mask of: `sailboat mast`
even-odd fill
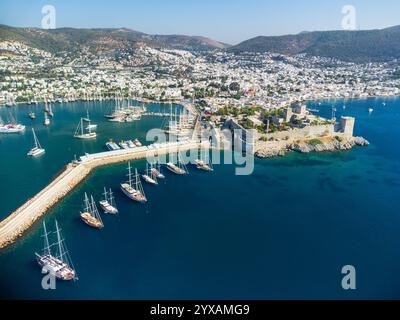
[[[109,202],[112,207],[114,205],[112,204],[113,202],[113,195],[110,187],[109,194]]]
[[[87,193],[85,193],[85,198],[84,202],[85,206],[85,210],[86,212],[90,212],[89,199],[87,195]]]
[[[91,196],[91,202],[90,206],[91,206],[90,214],[95,218],[97,218],[96,213],[96,211],[95,204],[93,196]]]
[[[94,199],[92,195],[91,197],[92,207],[92,211],[91,213],[93,217],[100,221],[103,226],[103,223],[99,213]]]
[[[110,187],[109,193],[109,197],[110,201],[109,202],[111,206],[115,207],[115,205],[113,195],[111,188]]]
[[[64,261],[63,260],[63,256],[64,254],[62,248],[62,240],[60,236],[60,231],[59,229],[57,219],[55,222],[56,227],[57,239],[59,250],[59,256],[60,260]]]
[[[129,161],[128,166],[128,172],[129,184],[132,188],[132,183],[131,170],[131,166]]]
[[[137,168],[135,168],[135,188],[137,191],[141,191],[139,189],[139,182]]]
[[[106,187],[104,187],[104,193],[105,201],[108,201]]]
[[[32,128],[32,131],[34,139],[34,144],[36,148],[38,148],[37,139],[35,133],[34,128]]]
[[[47,231],[45,222],[43,220],[44,234],[44,250],[45,254],[50,255],[51,255],[50,245],[49,244]]]
[[[83,136],[84,133],[83,128],[83,121],[82,117],[80,121],[81,129],[81,135]]]

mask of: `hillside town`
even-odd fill
[[[342,62],[332,59],[298,55],[292,57],[266,53],[244,53],[236,54],[224,51],[200,52],[191,52],[179,50],[156,49],[145,46],[126,52],[120,51],[96,56],[83,48],[79,53],[63,52],[56,55],[30,47],[18,42],[5,41],[0,43],[0,99],[2,103],[17,102],[31,103],[46,100],[67,100],[104,98],[113,96],[116,92],[157,101],[168,100],[180,101],[184,99],[203,99],[209,111],[214,112],[226,106],[258,106],[264,108],[278,108],[296,101],[341,98],[359,98],[371,96],[387,96],[398,95],[400,91],[400,70],[395,62],[360,64]]]
[[[236,53],[218,50],[206,52],[193,52],[178,50],[152,48],[144,44],[132,49],[96,54],[82,47],[76,52],[59,52],[55,54],[33,48],[14,41],[0,42],[0,104],[10,106],[20,103],[59,102],[112,99],[116,96],[133,98],[145,101],[162,101],[181,102],[189,100],[194,102],[199,112],[214,126],[223,125],[229,118],[245,129],[256,129],[259,134],[257,141],[262,142],[272,138],[263,136],[265,134],[316,125],[335,125],[334,121],[311,116],[293,118],[288,116],[293,105],[301,106],[307,100],[363,98],[374,96],[392,96],[400,94],[400,71],[396,61],[389,62],[362,64],[343,62],[329,58],[312,57],[307,55],[285,56],[280,54],[262,53]],[[300,110],[297,114],[303,115],[307,110]]]

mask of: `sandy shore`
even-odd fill
[[[155,150],[129,150],[125,152],[112,152],[102,153],[100,157],[91,159],[79,164],[68,164],[65,168],[52,182],[36,195],[25,203],[0,223],[0,248],[4,248],[15,242],[21,236],[39,219],[44,215],[55,205],[69,193],[91,173],[93,169],[102,166],[126,161],[147,158],[145,157],[198,148],[200,145],[196,142],[188,142],[188,143],[160,148]]]

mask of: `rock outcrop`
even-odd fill
[[[291,150],[302,153],[319,152],[327,152],[338,151],[349,150],[356,146],[366,146],[370,143],[365,139],[361,137],[354,137],[341,141],[336,139],[332,139],[328,141],[322,140],[318,140],[319,143],[316,143],[315,140],[307,141],[297,144],[293,144],[288,148]]]
[[[259,158],[272,158],[280,156],[285,156],[287,151],[286,149],[280,149],[282,150],[275,149],[277,150],[263,151],[259,151],[255,153],[255,156]]]
[[[255,153],[255,156],[259,158],[273,158],[279,156],[284,156],[287,152],[292,151],[303,153],[320,152],[331,152],[338,151],[349,150],[357,146],[368,146],[369,142],[362,137],[342,137],[338,138],[330,137],[323,137],[325,138],[308,140],[289,144],[281,147],[281,149],[260,150]]]

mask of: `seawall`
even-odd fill
[[[174,143],[154,148],[143,147],[134,149],[113,151],[83,156],[79,163],[70,163],[65,168],[53,181],[37,194],[12,213],[0,223],[0,249],[9,246],[25,233],[35,222],[43,216],[56,204],[67,195],[89,175],[93,169],[103,166],[131,160],[136,160],[154,156],[176,152],[185,151],[201,147],[198,142],[190,141],[183,143]]]

